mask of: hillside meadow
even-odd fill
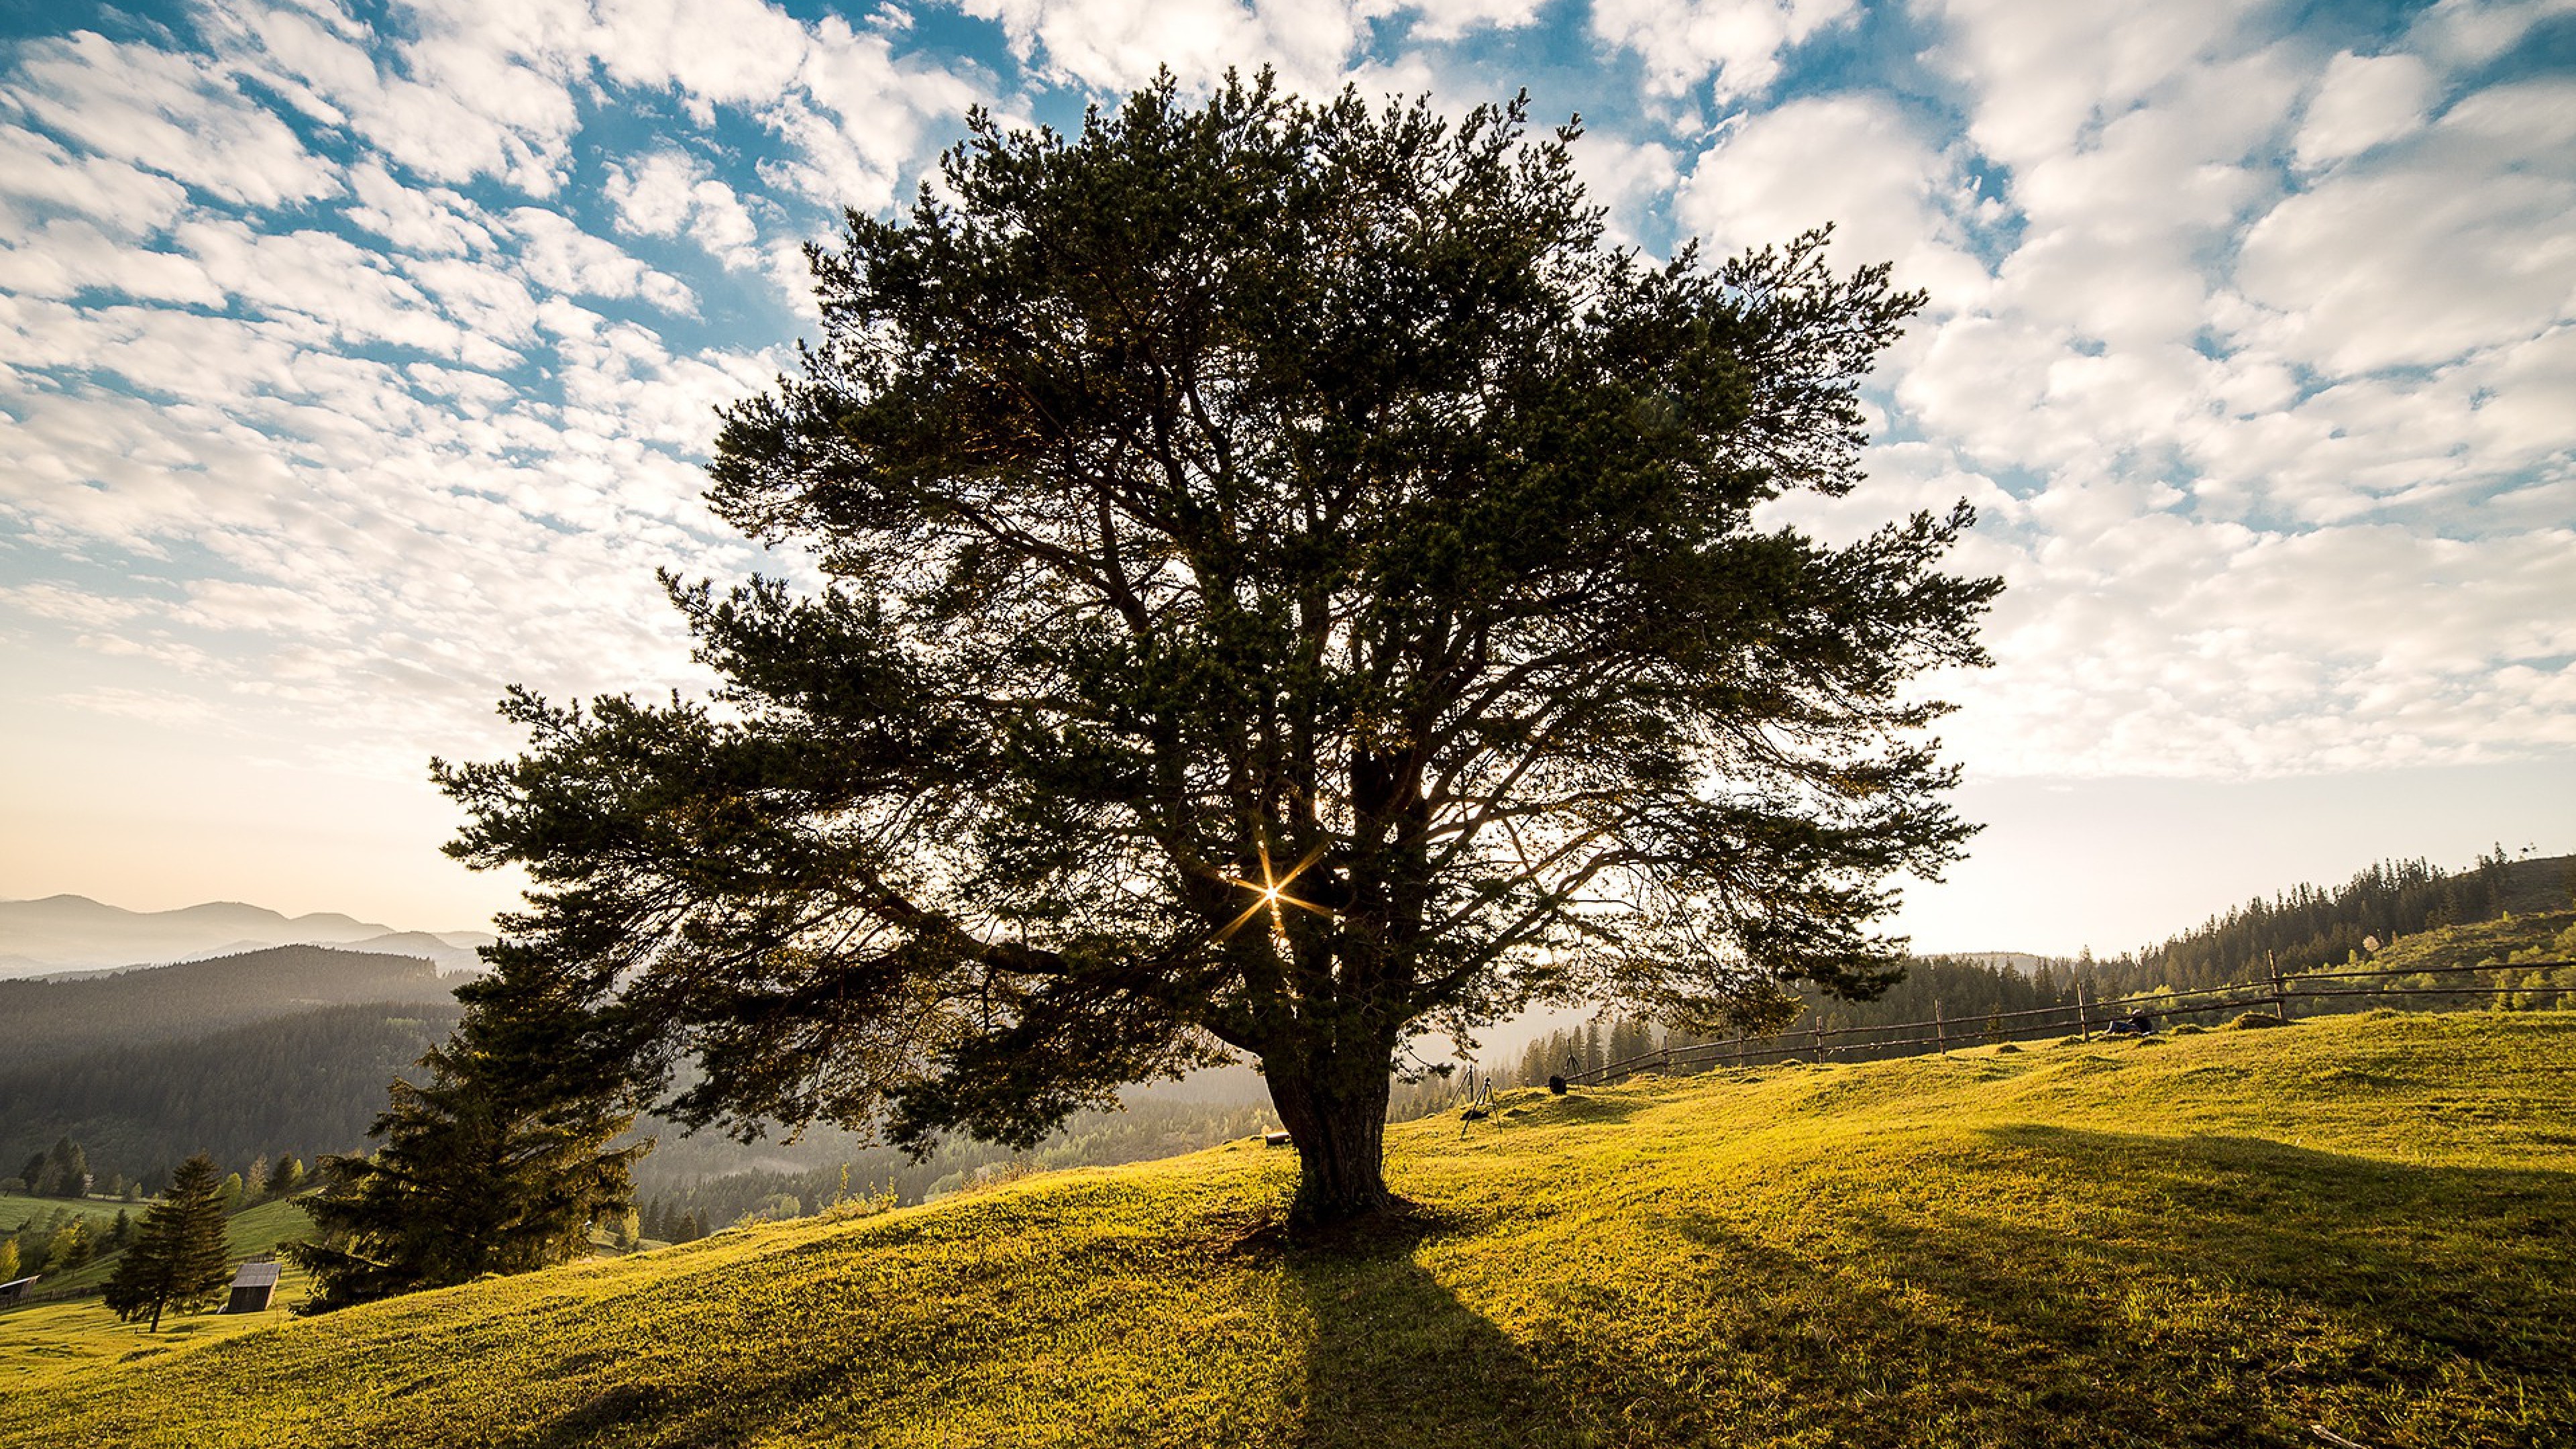
[[[40,1285],[49,1291],[88,1295],[65,1301],[41,1301],[0,1312],[0,1396],[49,1389],[63,1377],[120,1359],[146,1345],[156,1353],[170,1346],[209,1341],[285,1320],[287,1306],[304,1296],[305,1274],[288,1266],[274,1308],[261,1315],[166,1314],[158,1335],[119,1321],[95,1296],[119,1263],[120,1255],[111,1252],[70,1273],[47,1273]],[[235,1261],[274,1253],[280,1241],[310,1232],[312,1223],[294,1201],[271,1201],[238,1212],[226,1220],[228,1255]],[[56,1206],[57,1200],[0,1198],[0,1213],[21,1200]],[[139,1221],[145,1208],[129,1207]]]
[[[1056,1173],[880,1216],[758,1226],[685,1245],[190,1342],[170,1334],[0,1398],[0,1443],[399,1445],[1999,1445],[2317,1444],[2313,1424],[2365,1445],[2567,1445],[2576,1405],[2576,1012],[2350,1017],[2130,1042],[2066,1043],[1857,1065],[1790,1065],[1551,1096],[1510,1093],[1487,1121],[1434,1118],[1391,1130],[1391,1178],[1415,1207],[1395,1223],[1313,1241],[1280,1230],[1293,1164],[1252,1142],[1134,1167]]]

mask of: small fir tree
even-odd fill
[[[280,1156],[268,1171],[264,1185],[267,1196],[273,1199],[282,1199],[291,1195],[302,1186],[305,1175],[304,1164],[292,1154]]]
[[[180,1165],[160,1200],[147,1210],[133,1246],[128,1249],[102,1291],[106,1306],[128,1322],[148,1316],[155,1333],[165,1308],[198,1306],[221,1295],[227,1283],[228,1263],[217,1166],[201,1152]]]

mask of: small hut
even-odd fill
[[[38,1275],[31,1275],[0,1283],[0,1305],[13,1304],[23,1299],[29,1290],[38,1280]]]
[[[269,1308],[280,1276],[280,1265],[274,1261],[253,1261],[242,1264],[231,1286],[229,1299],[222,1312],[226,1314],[263,1312]]]

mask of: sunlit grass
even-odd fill
[[[876,1218],[763,1226],[672,1249],[472,1286],[55,1374],[48,1393],[0,1395],[0,1442],[626,1445],[945,1444],[1654,1445],[2312,1444],[2311,1423],[2366,1444],[2553,1444],[2576,1422],[2576,1015],[2345,1018],[2136,1044],[2053,1045],[1852,1066],[1792,1065],[1555,1097],[1508,1093],[1486,1122],[1436,1118],[1393,1129],[1392,1180],[1418,1207],[1405,1221],[1324,1241],[1288,1241],[1277,1225],[1293,1179],[1289,1154],[1246,1143],[1153,1165],[1052,1174]]]
[[[0,1396],[49,1386],[65,1376],[103,1363],[154,1358],[175,1349],[285,1322],[286,1306],[303,1298],[307,1275],[289,1266],[269,1312],[253,1315],[166,1312],[157,1334],[142,1323],[124,1324],[94,1296],[59,1302],[41,1302],[0,1312]],[[257,1205],[227,1219],[227,1248],[234,1259],[273,1252],[279,1241],[310,1231],[310,1220],[289,1200]],[[114,1271],[119,1255],[107,1254],[71,1273],[46,1275],[41,1286],[92,1293]],[[144,1206],[128,1205],[139,1223]]]

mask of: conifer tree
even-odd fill
[[[20,1260],[16,1236],[0,1238],[0,1282],[14,1281],[19,1275]]]
[[[133,1246],[128,1249],[102,1291],[107,1306],[128,1322],[148,1315],[155,1332],[166,1307],[193,1307],[219,1296],[227,1284],[227,1251],[216,1164],[202,1152],[188,1159],[174,1174],[160,1200],[148,1208]]]
[[[318,1164],[323,1187],[303,1202],[321,1232],[311,1240],[284,1244],[281,1251],[313,1273],[316,1292],[300,1311],[319,1312],[401,1293],[563,1263],[588,1251],[591,1224],[616,1220],[632,1202],[631,1164],[652,1145],[609,1146],[632,1123],[639,1103],[623,1077],[597,1059],[584,1012],[525,984],[507,968],[458,991],[470,1008],[453,1037],[421,1058],[426,1080],[393,1082],[390,1105],[369,1130],[383,1145],[370,1155],[326,1156]]]

